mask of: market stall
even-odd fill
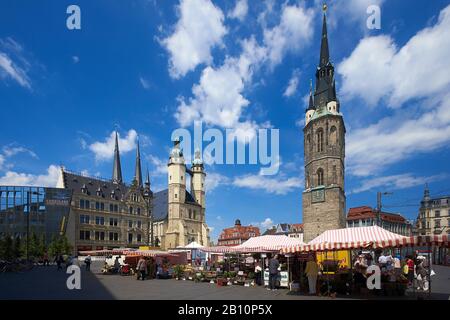
[[[225,268],[231,277],[227,277],[231,282],[248,285],[250,279],[254,284],[255,274],[255,263],[261,266],[262,272],[262,277],[267,286],[268,280],[267,255],[269,253],[274,254],[278,253],[283,248],[305,244],[298,239],[288,237],[284,235],[264,235],[266,236],[253,237],[241,244],[236,246],[229,247],[221,246],[204,248],[200,250],[214,254],[220,254],[224,255],[226,261]],[[283,255],[279,257],[281,268],[278,281],[281,287],[288,287],[290,276],[290,257]],[[253,262],[248,263],[250,257]]]
[[[321,282],[326,286],[326,290],[330,293],[330,285],[336,292],[340,289],[348,294],[351,291],[348,284],[354,284],[354,280],[355,270],[353,270],[353,256],[358,257],[368,257],[373,259],[373,264],[378,264],[378,257],[385,254],[389,257],[404,258],[402,253],[415,252],[414,248],[428,248],[429,253],[434,246],[445,247],[449,247],[448,236],[419,236],[407,237],[392,233],[377,226],[367,227],[328,230],[307,244],[283,248],[280,252],[293,254],[306,253],[311,253],[315,255],[322,271],[319,281],[319,288]],[[389,265],[388,267],[382,266],[381,271],[382,284],[384,293],[396,292],[400,295],[405,290],[408,282],[406,278],[401,272],[395,271],[393,267]],[[428,265],[428,280],[431,276],[431,267]],[[344,252],[344,258],[339,259],[339,254]],[[319,256],[325,256],[322,260],[318,259]],[[431,292],[431,280],[430,285],[428,292]],[[358,255],[354,256],[356,251],[358,251]],[[348,265],[345,260],[350,260]]]

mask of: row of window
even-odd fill
[[[444,227],[443,223],[441,226],[441,219],[437,219],[435,220],[434,221],[434,228],[439,228]],[[430,228],[430,222],[428,221],[427,220],[426,224],[426,228]],[[450,218],[448,218],[447,221],[447,227],[450,227]],[[425,225],[424,221],[423,223],[422,221],[422,227],[424,227]]]
[[[93,209],[89,200],[84,199],[80,199],[79,204],[79,208],[84,209],[89,209],[89,210]],[[130,214],[134,214],[141,215],[141,207],[135,208],[134,209],[131,205],[128,209],[128,213]],[[98,211],[105,211],[105,203],[101,202],[95,202],[94,208]],[[120,209],[118,204],[109,204],[109,212],[111,212],[118,213]]]
[[[142,221],[138,220],[139,221],[128,220],[128,227],[131,228],[135,226],[138,228],[142,228]],[[90,224],[90,216],[88,215],[80,215],[80,224]],[[103,217],[96,216],[95,219],[95,224],[98,225],[105,225],[105,218]],[[109,218],[109,226],[118,226],[119,224],[119,219],[117,218]]]
[[[88,230],[80,230],[79,239],[82,240],[88,240],[105,241],[107,235],[109,241],[119,241],[120,238],[118,233],[116,232],[111,232],[107,233],[103,231],[94,231],[92,232]],[[135,239],[136,241],[137,242],[142,242],[143,239],[141,234],[133,235],[132,233],[128,233],[128,243],[132,243]]]

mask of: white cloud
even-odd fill
[[[429,152],[442,147],[447,147],[450,140],[450,109],[448,102],[450,98],[450,93],[443,96],[436,107],[416,116],[408,115],[403,112],[399,112],[397,116],[385,117],[376,123],[363,128],[352,130],[347,138],[346,154],[348,158],[348,167],[349,173],[360,176],[366,176],[377,173],[388,165],[398,162],[407,158],[414,154],[422,152]]]
[[[237,0],[236,3],[236,4],[233,10],[229,12],[227,16],[230,18],[237,19],[241,21],[243,21],[247,15],[248,11],[248,1],[246,0]]]
[[[450,114],[448,89],[450,85],[450,62],[447,57],[450,56],[450,5],[441,11],[438,22],[433,26],[421,30],[399,50],[390,37],[382,36],[365,38],[360,42],[351,55],[338,66],[338,71],[343,77],[342,92],[349,98],[357,96],[363,99],[371,106],[375,106],[382,100],[386,102],[388,107],[393,108],[393,114],[365,127],[352,129],[347,139],[347,151],[349,173],[360,176],[369,176],[377,173],[389,165],[405,159],[417,153],[430,152],[442,147],[447,147],[450,140]]]
[[[203,71],[199,83],[194,85],[192,89],[193,96],[187,100],[183,97],[179,97],[179,105],[175,117],[180,125],[186,126],[199,119],[209,125],[215,125],[225,128],[234,128],[240,137],[252,131],[256,134],[255,129],[261,126],[249,119],[243,120],[242,115],[244,111],[249,105],[250,101],[244,97],[244,92],[247,86],[251,84],[253,75],[264,63],[269,63],[271,67],[281,62],[287,52],[300,49],[312,36],[312,10],[308,10],[301,7],[284,5],[282,9],[281,19],[278,25],[271,29],[264,29],[264,45],[259,45],[254,37],[241,41],[241,54],[237,57],[227,57],[222,65],[218,67],[207,66]]]
[[[139,77],[140,82],[143,88],[147,90],[151,87],[151,86],[150,82],[142,77]]]
[[[0,154],[0,169],[1,171],[5,162],[5,158],[4,156]]]
[[[114,154],[115,136],[114,130],[103,142],[95,142],[89,145],[89,149],[95,154],[95,159],[98,161],[103,161],[108,160],[112,158]],[[119,149],[121,154],[126,153],[136,148],[137,133],[134,129],[130,129],[127,134],[125,138],[121,138],[119,133]]]
[[[268,229],[272,227],[274,225],[274,221],[270,218],[267,218],[262,222],[259,224],[264,228]]]
[[[72,56],[72,60],[74,64],[77,64],[80,60],[78,56]]]
[[[448,177],[447,173],[428,177],[422,177],[415,176],[410,173],[406,173],[408,174],[403,174],[387,176],[379,177],[368,179],[362,181],[360,186],[352,190],[351,193],[358,193],[383,187],[383,189],[393,190],[404,189],[420,185],[423,185],[430,182],[444,179]]]
[[[204,63],[208,64],[212,62],[211,49],[216,46],[221,44],[223,36],[228,32],[223,23],[224,19],[223,12],[209,0],[181,0],[178,7],[179,13],[179,19],[175,27],[174,33],[161,41],[165,48],[169,51],[170,57],[169,67],[171,76],[175,78],[179,78],[185,75],[186,73],[195,69],[197,65]]]
[[[295,69],[292,73],[292,75],[289,81],[288,85],[285,90],[282,96],[289,97],[293,96],[296,92],[298,87],[299,81],[300,73],[299,69]]]
[[[3,154],[5,158],[14,156],[20,153],[26,153],[32,157],[36,159],[38,159],[38,157],[36,153],[31,150],[21,146],[14,146],[14,144],[6,146],[4,146],[2,150],[3,150]]]
[[[302,48],[311,40],[313,33],[313,23],[314,11],[311,9],[306,9],[300,6],[292,5],[294,6],[284,5],[282,10],[280,24],[271,29],[264,29],[264,44],[267,49],[268,58],[272,67],[280,63],[287,52],[296,51]]]
[[[208,194],[221,185],[224,185],[229,183],[229,178],[223,175],[216,173],[207,173],[205,180],[205,189]],[[216,217],[219,219],[220,215],[219,217]]]
[[[402,47],[398,49],[393,39],[389,36],[384,35],[375,37],[369,37],[362,39],[351,55],[338,65],[338,73],[343,77],[342,92],[345,96],[351,97],[358,96],[371,105],[377,104],[381,99],[385,99],[390,107],[397,108],[409,100],[417,98],[422,98],[448,90],[450,83],[450,62],[448,58],[450,54],[450,5],[440,12],[438,23],[433,26],[422,29]]]
[[[167,162],[159,158],[152,155],[150,155],[146,158],[150,161],[153,166],[152,175],[159,176],[167,175],[168,170],[167,169]]]
[[[9,76],[22,86],[26,88],[31,89],[31,82],[25,70],[14,63],[10,57],[5,53],[0,51],[0,77],[4,78]]]
[[[293,177],[285,179],[274,177],[269,178],[268,176],[258,175],[248,175],[240,177],[236,177],[233,182],[234,186],[247,188],[257,190],[261,190],[268,193],[279,195],[283,195],[293,191],[303,186],[301,178]]]
[[[0,177],[0,185],[6,185],[29,186],[40,186],[55,187],[57,183],[60,172],[60,167],[55,165],[50,165],[47,170],[47,173],[42,175],[38,175],[22,173],[18,173],[13,171],[6,172],[4,176]]]

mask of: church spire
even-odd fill
[[[140,150],[139,139],[138,137],[137,143],[136,160],[135,169],[135,173],[134,180],[138,187],[142,187],[142,173],[141,169]]]
[[[113,171],[112,178],[112,182],[117,184],[121,184],[122,182],[122,173],[121,169],[120,156],[118,140],[118,133],[116,129],[115,135],[115,139],[114,158]]]
[[[323,6],[323,19],[322,34],[321,43],[320,58],[319,67],[322,67],[326,65],[329,61],[329,51],[327,34],[327,30],[326,13],[327,7],[325,3]]]
[[[328,102],[333,101],[337,101],[335,90],[334,77],[334,67],[330,60],[329,48],[327,30],[327,26],[326,13],[327,7],[325,4],[323,7],[323,21],[321,41],[320,56],[320,60],[319,65],[316,71],[316,84],[314,96],[314,100],[315,108],[319,109],[323,108],[327,106]]]
[[[148,168],[147,166],[146,176],[145,187],[149,189],[150,189],[150,177]]]
[[[307,110],[307,111],[311,110],[315,110],[314,105],[312,89],[312,79],[310,79],[310,89],[309,104]]]

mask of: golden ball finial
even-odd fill
[[[323,7],[323,12],[326,12],[328,7],[327,6],[324,2]]]

